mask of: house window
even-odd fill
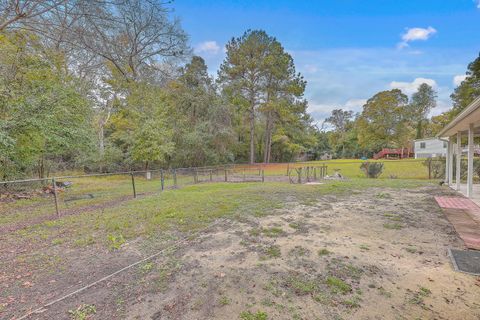
[[[443,148],[447,148],[447,142],[444,141],[443,144]]]
[[[420,144],[420,148],[423,149],[427,148],[426,147],[426,143],[425,142],[421,142]]]

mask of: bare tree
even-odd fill
[[[7,28],[27,21],[31,21],[44,15],[47,14],[58,7],[66,3],[69,0],[0,0],[0,21],[0,32]]]
[[[148,74],[149,70],[162,71],[161,64],[168,59],[184,57],[189,51],[187,44],[187,35],[182,29],[177,19],[169,19],[169,10],[165,8],[162,2],[145,0],[119,0],[112,2],[97,3],[93,6],[85,2],[82,7],[83,12],[82,21],[78,24],[79,32],[76,32],[78,45],[89,50],[107,61],[127,80],[136,80],[143,74]]]

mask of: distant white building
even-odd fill
[[[415,159],[420,158],[445,157],[447,153],[447,148],[448,142],[441,140],[437,138],[426,138],[424,139],[420,139],[414,140],[414,147]]]

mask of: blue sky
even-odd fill
[[[438,107],[432,113],[437,114],[450,108],[449,96],[466,71],[467,64],[475,59],[480,51],[480,0],[308,0],[300,1],[274,0],[238,1],[175,0],[172,5],[184,28],[190,36],[190,43],[197,54],[205,58],[209,66],[210,72],[214,75],[224,56],[224,45],[233,37],[240,36],[246,29],[262,29],[279,40],[292,55],[298,70],[303,74],[308,82],[306,96],[309,101],[309,111],[317,122],[321,123],[331,110],[339,107],[359,112],[364,102],[376,92],[398,87],[410,95],[420,83],[426,82],[434,86],[438,93]]]

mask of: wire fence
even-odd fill
[[[365,177],[365,173],[359,168],[363,161],[357,160],[328,161],[300,163],[242,164],[201,167],[162,169],[81,175],[74,175],[0,182],[0,230],[11,223],[21,221],[23,215],[25,221],[55,215],[64,215],[80,213],[94,209],[104,209],[138,197],[159,194],[166,190],[177,189],[190,185],[218,182],[229,183],[256,182],[282,182],[294,184],[304,184],[337,177],[356,178]],[[423,160],[396,160],[384,161],[384,170],[379,178],[442,179],[445,171],[445,161],[440,159]]]

